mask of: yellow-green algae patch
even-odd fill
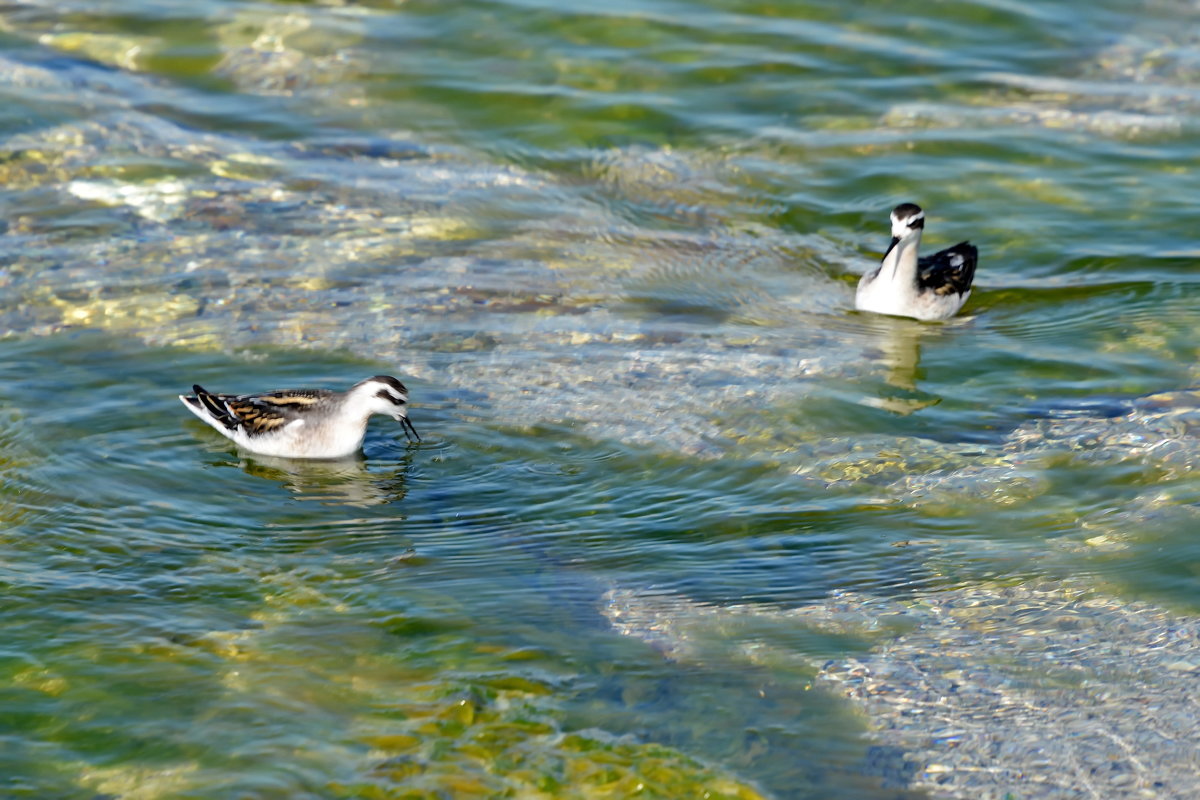
[[[252,626],[159,640],[149,646],[113,645],[94,652],[96,658],[119,662],[132,674],[157,674],[200,667],[217,680],[203,684],[207,695],[195,701],[200,713],[180,736],[190,743],[169,759],[130,758],[117,765],[78,764],[75,780],[91,791],[140,800],[226,792],[231,796],[254,789],[245,767],[252,763],[278,765],[276,791],[306,791],[332,798],[429,799],[452,798],[709,798],[713,800],[761,800],[764,796],[751,785],[669,747],[592,729],[568,730],[562,722],[560,679],[538,672],[538,652],[475,642],[459,635],[455,620],[463,611],[443,602],[441,608],[398,612],[383,620],[344,603],[336,570],[314,572],[269,571],[258,575],[262,604],[248,616]],[[26,669],[18,676],[24,686],[69,700],[90,690],[38,669]],[[214,736],[226,736],[228,745],[215,755],[202,745]]]
[[[72,31],[68,32],[42,34],[38,39],[40,43],[65,53],[76,54],[109,66],[134,71],[142,70],[146,60],[164,46],[158,38],[120,33],[109,33]]]
[[[68,300],[55,295],[49,295],[49,302],[60,311],[62,326],[101,328],[108,330],[128,330],[156,326],[188,316],[194,316],[200,303],[191,296],[160,291],[154,291],[121,296],[105,297],[98,293],[79,300]]]

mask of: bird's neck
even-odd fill
[[[906,237],[895,239],[883,259],[879,276],[889,283],[903,285],[915,285],[917,276],[918,262],[918,253],[921,235],[919,231]]]
[[[327,419],[316,429],[312,430],[310,435],[323,437],[332,446],[336,446],[350,452],[358,449],[362,442],[366,431],[368,420],[372,413],[368,399],[349,396],[337,415]]]
[[[373,392],[369,390],[362,390],[357,387],[346,394],[344,412],[347,422],[352,421],[356,425],[365,425],[370,416],[375,412],[375,405]]]

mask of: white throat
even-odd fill
[[[374,394],[380,387],[374,386],[357,387],[346,396],[342,412],[348,420],[353,420],[357,423],[364,423],[373,413],[384,413],[377,408],[377,401]]]
[[[884,257],[879,273],[879,279],[890,284],[905,286],[911,285],[915,287],[917,274],[919,246],[922,231],[918,229],[906,232]]]

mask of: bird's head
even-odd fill
[[[923,229],[925,216],[923,211],[918,205],[911,203],[904,203],[897,206],[891,213],[892,234],[895,239],[902,239],[920,233]]]

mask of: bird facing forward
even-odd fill
[[[883,314],[911,317],[925,321],[945,320],[955,315],[969,298],[977,261],[977,249],[966,241],[923,258],[917,257],[925,220],[924,211],[914,203],[903,203],[891,212],[892,239],[879,267],[863,275],[859,283],[856,295],[856,309]]]

